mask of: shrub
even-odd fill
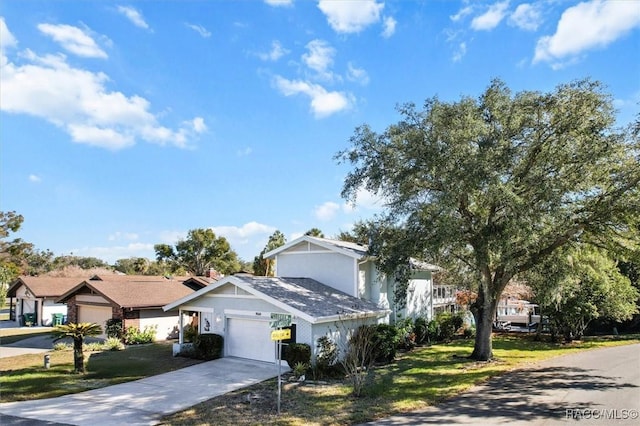
[[[142,344],[151,343],[155,340],[156,332],[157,327],[153,326],[146,326],[143,331],[136,327],[127,327],[124,333],[123,340],[126,345]]]
[[[438,340],[447,341],[451,340],[453,337],[462,326],[464,322],[463,317],[457,314],[444,313],[437,315],[436,320],[439,326],[439,331]]]
[[[433,319],[427,323],[426,338],[427,342],[431,343],[437,341],[439,337],[440,333],[440,328],[439,324],[437,320]]]
[[[407,318],[396,323],[396,327],[398,338],[398,347],[401,349],[409,350],[415,347],[416,336],[414,332],[414,324],[412,318]]]
[[[224,344],[224,340],[223,336],[216,334],[200,334],[195,337],[194,346],[195,357],[199,359],[208,360],[217,359],[221,357]]]
[[[107,319],[106,324],[105,331],[108,338],[113,338],[122,339],[123,335],[123,327],[121,319],[112,318],[108,320]]]
[[[316,347],[318,348],[316,360],[316,365],[318,369],[326,371],[336,364],[338,358],[339,352],[338,348],[336,344],[332,339],[327,336],[323,336],[318,339]]]
[[[299,379],[303,378],[303,381],[307,370],[308,370],[309,366],[307,363],[297,362],[293,368],[293,373],[296,378]]]
[[[103,344],[104,351],[105,350],[114,351],[118,351],[126,349],[125,348],[124,344],[118,338],[114,337],[110,337],[109,336]]]
[[[376,343],[374,337],[377,333],[377,326],[371,325],[361,325],[350,335],[344,357],[340,360],[351,383],[354,396],[360,396],[367,380],[373,372],[372,367],[375,359]]]
[[[428,323],[425,317],[417,317],[414,322],[414,332],[416,337],[415,342],[417,344],[421,344],[427,340],[428,336]]]
[[[103,343],[97,342],[93,342],[89,343],[85,343],[84,345],[84,349],[88,352],[100,352],[104,350],[104,346]]]
[[[376,324],[378,325],[372,326],[374,329],[372,337],[373,341],[373,353],[374,361],[379,362],[388,363],[392,361],[395,357],[399,339],[399,335],[396,327],[388,324]]]
[[[193,343],[198,335],[198,331],[197,328],[190,325],[186,325],[183,330],[184,338],[184,342],[187,343]]]
[[[58,342],[53,345],[53,350],[56,351],[61,351],[70,350],[72,349],[72,345],[67,343],[59,342]]]
[[[301,363],[310,364],[311,356],[311,349],[308,344],[300,343],[293,343],[286,346],[284,353],[284,357],[288,364],[291,369],[293,369],[297,363]]]
[[[476,332],[475,327],[465,327],[463,330],[463,337],[466,339],[474,338]]]

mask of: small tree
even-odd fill
[[[97,324],[93,323],[70,323],[65,325],[56,326],[53,331],[54,336],[56,341],[70,336],[73,340],[74,354],[74,372],[79,373],[85,373],[84,360],[83,345],[85,337],[101,335],[102,331],[101,327]]]
[[[340,339],[340,352],[344,355],[339,359],[342,365],[352,386],[354,396],[360,396],[375,361],[376,349],[376,327],[373,325],[361,325],[354,329],[350,328],[349,324],[342,320],[337,325],[341,333],[346,339]]]

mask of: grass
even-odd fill
[[[195,364],[201,361],[185,358],[172,356],[171,342],[159,342],[152,344],[129,347],[124,351],[85,352],[86,374],[73,374],[73,352],[70,350],[50,352],[50,369],[44,369],[42,353],[0,359],[0,402],[31,400],[55,397],[139,379],[171,371]]]
[[[465,358],[472,352],[473,340],[458,340],[448,344],[419,348],[403,354],[392,364],[377,368],[363,396],[359,398],[352,397],[350,387],[342,381],[331,381],[324,383],[307,383],[288,382],[283,387],[280,417],[276,412],[277,380],[271,380],[215,398],[163,419],[163,425],[343,425],[364,422],[432,405],[509,370],[552,357],[593,348],[640,342],[637,336],[628,340],[607,340],[601,339],[562,345],[534,341],[526,336],[503,336],[494,337],[494,360],[490,362],[475,362]]]

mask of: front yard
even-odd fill
[[[351,388],[343,381],[309,382],[304,383],[288,382],[283,386],[281,416],[277,416],[277,380],[272,380],[209,400],[186,410],[164,418],[163,425],[349,425],[368,421],[398,413],[425,407],[452,396],[503,372],[551,357],[593,348],[639,342],[638,336],[626,341],[595,340],[563,345],[533,341],[526,336],[497,336],[494,340],[494,352],[496,360],[486,363],[477,363],[464,358],[470,353],[473,346],[473,340],[458,340],[448,344],[419,348],[399,356],[394,363],[376,369],[370,385],[361,398],[350,397]]]

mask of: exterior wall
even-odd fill
[[[151,327],[156,326],[156,340],[161,340],[174,339],[178,337],[179,329],[179,315],[175,312],[165,312],[161,309],[155,309],[151,310],[139,310],[139,327],[142,331],[146,327]]]
[[[358,297],[356,282],[356,270],[355,268],[356,260],[348,256],[326,250],[314,252],[288,252],[277,254],[276,267],[276,275],[282,277],[303,277],[312,278],[326,285],[330,286],[346,293],[352,296]]]
[[[432,307],[433,298],[432,297],[432,286],[431,273],[427,271],[422,271],[415,274],[413,279],[410,280],[407,290],[407,302],[404,311],[404,317],[412,317],[410,318],[424,317],[428,320],[431,320],[433,316]]]
[[[374,325],[379,321],[374,317],[370,318],[348,320],[344,320],[332,322],[316,324],[312,324],[312,341],[309,343],[312,349],[312,362],[315,362],[318,350],[316,343],[320,337],[327,336],[331,338],[336,344],[339,350],[339,356],[342,357],[345,353],[348,346],[348,338],[352,332],[362,325]]]
[[[53,314],[58,314],[67,315],[67,305],[65,304],[56,303],[52,300],[44,300],[42,307],[42,325],[48,326],[52,325],[53,319]]]

